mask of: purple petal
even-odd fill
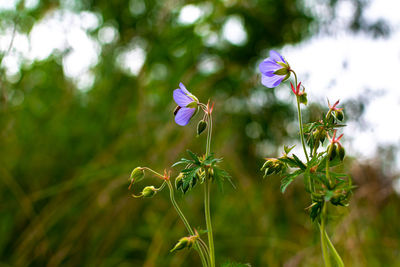
[[[262,76],[262,84],[267,87],[269,88],[273,88],[279,85],[285,77],[284,75],[275,75],[271,77],[270,77],[263,75]]]
[[[273,50],[270,50],[270,58],[277,62],[282,62],[286,63],[286,62],[282,56],[277,52]]]
[[[191,97],[187,96],[181,89],[177,89],[173,91],[173,97],[175,101],[179,106],[184,107],[185,107],[189,104],[194,101]]]
[[[179,109],[175,117],[175,121],[178,125],[183,126],[187,125],[192,117],[196,109],[194,108],[189,108],[181,107],[183,108]]]
[[[275,71],[280,69],[283,68],[283,67],[272,60],[273,59],[267,58],[262,62],[260,63],[259,68],[260,72],[265,75],[270,77],[273,76]]]
[[[187,95],[188,95],[192,94],[188,91],[183,83],[180,83],[179,86],[183,92]]]

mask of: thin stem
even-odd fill
[[[309,158],[307,152],[304,139],[303,126],[301,111],[300,104],[300,98],[297,94],[296,96],[297,105],[298,115],[299,127],[300,133],[300,137],[303,149],[307,162],[308,163],[309,162]],[[310,192],[314,191],[314,182],[308,174],[306,178],[305,176],[305,179],[308,179],[309,184],[309,188]],[[291,71],[295,77],[295,87],[297,87],[297,83],[298,83],[296,74],[292,69]]]
[[[305,156],[306,156],[307,163],[309,162],[309,158],[307,152],[304,139],[303,126],[301,113],[300,102],[300,97],[298,96],[296,96],[297,104],[298,113],[299,127],[301,140]]]
[[[200,245],[203,249],[206,255],[205,257],[207,262],[208,266],[210,266],[210,257],[209,250],[205,242],[199,237],[197,240],[198,241]]]
[[[170,180],[166,180],[166,182],[168,186],[170,192],[170,196],[171,202],[173,205],[178,214],[188,231],[192,236],[195,235],[195,234],[186,218],[175,200],[174,194],[174,190]],[[199,252],[199,253],[202,263],[203,266],[208,266],[206,262],[206,260],[204,256],[204,252],[203,250],[197,242],[196,241],[195,245]]]
[[[332,152],[333,147],[331,144],[330,146],[327,153],[326,160],[326,177],[329,183],[330,187],[332,187],[332,183],[331,182],[329,168],[330,156]]]
[[[158,177],[163,179],[164,177],[165,176],[155,171],[150,168],[146,167],[140,167],[143,169],[151,172],[155,175],[158,176]]]
[[[207,176],[205,180],[205,188],[204,192],[205,204],[205,214],[207,230],[209,246],[211,267],[215,267],[215,257],[214,250],[213,233],[211,220],[210,209],[210,179],[207,174]]]
[[[210,205],[210,185],[211,183],[209,173],[206,176],[204,187],[204,197],[205,215],[206,223],[208,238],[210,257],[210,261],[211,267],[215,267],[215,254],[214,250],[213,233],[211,220]],[[212,124],[212,116],[210,112],[208,114],[208,129],[207,134],[206,153],[205,157],[207,158],[209,156],[211,148],[211,144]]]
[[[324,203],[323,205],[321,217],[320,231],[321,243],[322,250],[324,261],[326,267],[330,267],[331,265],[327,248],[326,240],[325,221],[326,211],[327,203]]]
[[[328,235],[325,229],[325,237],[327,241],[328,246],[332,253],[338,266],[340,267],[344,267],[344,265],[343,261],[335,248]]]

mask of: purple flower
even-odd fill
[[[198,99],[187,90],[185,86],[181,83],[180,82],[179,88],[173,91],[173,96],[174,100],[178,105],[174,112],[175,117],[175,121],[178,125],[183,126],[187,125],[192,117],[193,117],[197,108],[198,104]]]
[[[266,58],[261,64],[260,62],[259,69],[262,74],[262,84],[269,88],[273,88],[279,85],[283,81],[287,80],[290,76],[290,66],[285,60],[277,51],[271,50],[270,53],[270,57]]]

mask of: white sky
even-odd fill
[[[306,87],[309,96],[317,101],[326,101],[327,96],[332,103],[339,99],[343,102],[347,100],[355,99],[361,96],[370,100],[362,119],[367,123],[368,127],[361,128],[350,122],[344,131],[345,135],[342,141],[350,148],[350,152],[356,152],[366,158],[376,156],[377,145],[400,144],[400,130],[398,114],[400,114],[400,91],[398,77],[400,70],[400,17],[398,13],[400,9],[400,0],[373,0],[365,12],[365,20],[374,21],[381,18],[388,22],[392,33],[388,38],[375,39],[362,33],[355,35],[346,31],[346,25],[349,21],[352,7],[350,1],[344,1],[339,8],[339,17],[329,26],[336,29],[334,35],[321,34],[294,46],[285,46],[281,51]],[[397,159],[397,169],[400,165],[400,152]],[[343,61],[347,64],[347,68],[343,68]]]

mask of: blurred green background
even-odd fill
[[[10,37],[1,39],[0,174],[0,266],[199,266],[201,262],[194,251],[186,251],[170,254],[169,249],[187,232],[171,206],[166,190],[149,199],[133,199],[128,190],[130,171],[137,166],[148,166],[160,172],[185,155],[186,148],[199,154],[204,151],[205,135],[195,139],[195,121],[185,128],[174,124],[172,92],[181,81],[204,103],[210,97],[214,103],[214,132],[212,150],[224,158],[223,166],[232,176],[237,189],[226,186],[223,194],[214,188],[212,195],[212,211],[218,265],[230,260],[260,266],[319,266],[323,264],[317,228],[310,220],[305,209],[310,202],[304,193],[303,183],[299,180],[282,195],[279,190],[279,176],[264,181],[259,170],[265,156],[279,155],[283,144],[296,141],[296,132],[293,128],[296,116],[293,103],[278,101],[275,90],[262,87],[257,72],[258,61],[268,56],[268,49],[301,42],[319,31],[321,22],[301,0],[269,1],[181,1],[101,0],[35,1],[8,1],[0,13],[1,35]],[[382,163],[391,164],[390,148],[382,148],[382,153],[367,161],[357,161],[349,155],[344,167],[352,176],[357,186],[349,208],[332,209],[328,229],[339,252],[348,266],[400,266],[399,196],[391,186],[395,175],[386,172]],[[198,187],[185,197],[177,196],[178,201],[193,226],[204,228],[202,190]],[[41,25],[45,25],[53,31],[36,30],[40,43],[37,55],[19,56],[15,65],[10,58],[21,44],[29,48],[35,40],[25,38]],[[350,31],[383,33],[382,24],[364,28],[362,16],[365,1],[354,1],[358,5]],[[305,121],[320,114],[321,106],[315,105],[305,115]],[[337,1],[317,1],[331,11],[332,19]],[[158,184],[159,180],[151,178],[136,186]],[[243,31],[232,35],[228,23]],[[346,103],[352,107],[359,105],[362,113],[362,103]],[[267,103],[257,101],[261,93]],[[193,11],[184,17],[183,8]],[[55,49],[45,49],[56,42]],[[178,174],[179,168],[172,168],[174,174]]]

